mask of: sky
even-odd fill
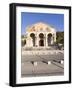
[[[24,34],[26,31],[26,27],[33,25],[31,24],[35,24],[39,22],[40,22],[48,24],[52,26],[57,30],[55,31],[64,31],[64,14],[56,14],[42,13],[33,13],[25,12],[21,12],[21,34]]]

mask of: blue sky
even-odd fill
[[[26,31],[26,27],[36,23],[41,22],[48,24],[56,28],[57,31],[64,31],[64,14],[56,14],[42,13],[32,13],[26,12],[22,12],[21,15],[21,32],[23,35]]]

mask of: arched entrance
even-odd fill
[[[39,42],[39,46],[44,46],[44,40],[40,40]]]
[[[44,35],[45,34],[41,33],[39,35],[40,40],[39,41],[39,46],[44,46]]]
[[[52,36],[51,32],[49,35],[48,33],[47,43],[48,41],[48,46],[51,44]]]
[[[31,33],[30,36],[32,39],[32,43],[34,47],[35,45],[35,34],[33,33]]]

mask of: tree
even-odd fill
[[[59,44],[59,43],[64,45],[64,32],[57,32],[56,35],[56,43]]]

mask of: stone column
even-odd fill
[[[37,44],[37,36],[35,34],[35,47]]]
[[[48,47],[47,35],[46,33],[45,37],[46,41],[46,47]]]
[[[27,47],[29,47],[33,46],[33,42],[31,37],[30,36],[30,32],[27,36]]]
[[[48,61],[48,65],[52,64],[51,63],[51,61]]]
[[[56,42],[56,32],[54,35],[54,42]]]
[[[35,66],[37,66],[38,62],[37,64],[37,61],[32,61],[31,63]]]
[[[39,37],[37,33],[36,35],[36,45],[38,48],[39,44]]]
[[[64,62],[62,59],[60,63],[63,64]]]
[[[53,44],[53,35],[51,38],[51,44]]]
[[[44,47],[46,47],[46,34],[44,34]]]

